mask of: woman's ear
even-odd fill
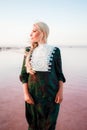
[[[40,34],[40,40],[41,42],[44,38],[44,33],[42,31]]]
[[[42,39],[45,40],[46,40],[46,37],[45,32],[42,32]]]
[[[43,39],[46,43],[47,39],[46,34],[47,33],[43,32]]]

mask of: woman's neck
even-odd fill
[[[44,41],[41,41],[37,43],[40,45],[41,44],[46,44],[48,42]]]

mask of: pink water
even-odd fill
[[[87,54],[87,50],[86,48],[80,49],[82,48],[61,48],[62,55],[63,69],[67,81],[64,85],[64,99],[61,105],[59,116],[57,121],[56,130],[87,130],[87,83],[87,57],[86,59]],[[12,51],[4,51],[0,52],[0,130],[27,130],[27,124],[25,119],[24,106],[24,101],[23,96],[22,85],[20,81],[19,80],[19,74],[20,74],[23,57],[23,51],[17,50],[19,51],[10,50]]]

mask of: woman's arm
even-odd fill
[[[23,83],[23,87],[24,97],[25,101],[30,104],[34,104],[34,101],[30,94],[28,90],[28,83]]]
[[[20,80],[22,83],[24,96],[25,101],[30,104],[34,104],[34,102],[28,90],[28,83],[29,73],[27,73],[25,65],[25,62],[28,51],[29,53],[30,48],[26,48],[25,51],[23,62],[20,76]]]
[[[61,103],[63,99],[63,84],[66,80],[63,74],[62,67],[61,53],[58,47],[56,53],[56,58],[55,62],[56,66],[56,72],[58,79],[58,88],[59,88],[55,98],[55,102],[57,103]]]
[[[63,81],[59,81],[59,89],[57,93],[55,98],[55,102],[60,104],[63,100]]]

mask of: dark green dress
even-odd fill
[[[59,48],[55,47],[49,51],[50,52],[45,54],[48,54],[49,55],[47,59],[48,59],[48,61],[44,60],[45,61],[44,63],[48,64],[48,68],[45,67],[47,66],[43,66],[43,68],[41,68],[41,64],[39,63],[40,66],[38,70],[38,66],[35,68],[34,68],[35,63],[33,63],[34,57],[35,56],[38,51],[39,54],[37,55],[40,55],[39,60],[42,55],[42,59],[40,60],[44,59],[41,52],[40,53],[39,49],[42,49],[44,53],[45,53],[44,47],[40,48],[41,47],[37,47],[37,49],[34,55],[34,56],[32,56],[31,57],[31,63],[33,66],[33,68],[36,69],[36,73],[33,76],[26,72],[25,62],[26,56],[24,56],[24,59],[22,68],[21,72],[20,79],[22,83],[28,83],[28,86],[29,92],[33,98],[35,103],[34,105],[31,105],[25,102],[26,116],[27,121],[29,125],[29,126],[28,130],[55,130],[56,123],[58,115],[60,104],[56,104],[55,102],[55,98],[56,94],[57,93],[59,88],[58,83],[60,80],[64,82],[65,82],[65,78],[62,72],[61,56]],[[26,50],[26,52],[29,52],[30,48],[31,47],[27,47]],[[38,56],[37,57],[34,62],[37,62]],[[49,48],[48,44],[47,47]],[[33,59],[32,61],[32,57],[33,57]],[[40,70],[42,69],[42,71]]]

